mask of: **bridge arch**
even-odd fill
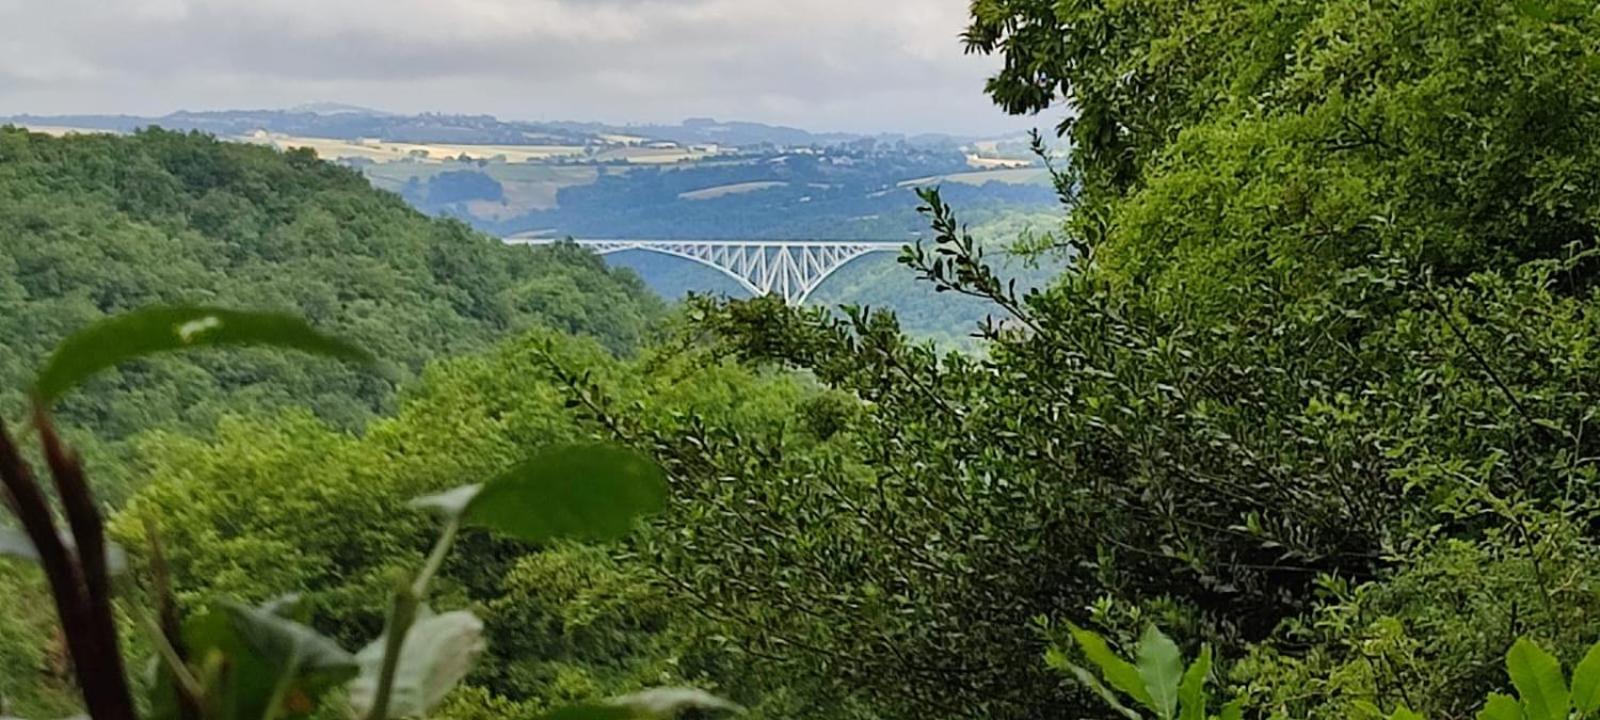
[[[847,264],[865,255],[880,252],[897,252],[904,244],[898,241],[778,240],[596,240],[579,239],[570,241],[604,256],[634,249],[685,259],[714,269],[733,279],[755,296],[774,294],[783,297],[790,304],[803,304],[825,280]],[[505,239],[508,244],[544,245],[562,241],[547,239]]]

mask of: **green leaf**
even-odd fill
[[[1404,706],[1400,706],[1390,715],[1389,720],[1424,720],[1421,716]]]
[[[1218,720],[1242,720],[1243,714],[1244,700],[1242,699],[1236,699],[1225,705],[1218,716]]]
[[[484,487],[480,484],[474,484],[459,487],[437,494],[414,499],[408,504],[414,508],[432,511],[446,518],[455,518],[460,516],[481,492]]]
[[[1554,10],[1545,2],[1534,0],[1518,0],[1515,4],[1518,12],[1527,17],[1544,22],[1552,22],[1557,18]]]
[[[265,608],[254,608],[230,603],[223,605],[241,639],[265,658],[292,674],[330,684],[338,684],[355,676],[357,670],[356,659],[330,639],[280,613],[293,611],[293,606],[276,600]]]
[[[1519,694],[1527,720],[1568,720],[1569,696],[1559,663],[1554,657],[1526,638],[1521,638],[1516,641],[1507,656],[1507,666],[1510,677]]]
[[[286,314],[245,312],[200,306],[154,306],[102,320],[69,337],[59,345],[39,375],[33,390],[36,401],[46,407],[94,374],[128,360],[157,353],[204,347],[263,345],[292,349],[366,365],[373,365],[373,358],[358,347],[314,330],[302,320]]]
[[[1513,697],[1496,693],[1489,696],[1485,706],[1476,716],[1477,720],[1523,720],[1523,713],[1521,707]]]
[[[425,717],[466,676],[484,649],[483,623],[470,612],[457,611],[438,615],[422,613],[406,635],[402,644],[387,717]],[[369,714],[375,701],[387,641],[386,637],[379,637],[359,653],[360,675],[350,684],[349,699],[352,706],[362,718]]]
[[[1524,16],[1545,23],[1560,23],[1580,18],[1590,9],[1584,3],[1571,0],[1518,0],[1515,4],[1518,12]]]
[[[1600,708],[1600,642],[1591,647],[1573,671],[1571,683],[1572,703],[1581,714],[1588,716]]]
[[[1205,720],[1208,697],[1204,687],[1211,670],[1212,660],[1212,651],[1209,645],[1205,645],[1197,659],[1189,666],[1182,679],[1179,689],[1180,715],[1181,720]]]
[[[1151,697],[1137,668],[1116,655],[1107,645],[1104,639],[1094,632],[1069,624],[1069,630],[1087,659],[1097,666],[1108,684],[1133,698],[1144,706],[1153,706]]]
[[[628,708],[643,716],[657,718],[670,718],[685,710],[695,710],[702,713],[715,712],[744,713],[744,708],[737,704],[698,689],[691,688],[669,687],[649,689],[615,698],[608,702],[612,705]]]
[[[464,523],[489,528],[529,541],[544,541],[563,538],[606,540],[627,536],[639,516],[660,511],[665,505],[667,493],[663,470],[646,456],[625,448],[603,444],[579,444],[548,447],[527,461],[487,483],[462,514]]]
[[[1158,718],[1170,720],[1177,714],[1179,688],[1184,672],[1180,648],[1153,624],[1147,627],[1140,640],[1137,652],[1137,671],[1150,697],[1148,705]]]
[[[1082,667],[1074,664],[1070,664],[1066,667],[1080,683],[1095,693],[1112,709],[1131,720],[1142,720],[1140,715],[1123,704],[1114,693],[1096,678],[1093,673]]]
[[[277,614],[289,606],[276,601],[259,609],[227,604],[218,609],[190,619],[183,628],[183,643],[195,668],[211,665],[224,670],[210,679],[205,693],[209,720],[258,720],[269,717],[303,717],[315,711],[322,697],[348,680],[357,671],[353,657],[308,627]],[[161,681],[152,686],[153,717],[159,720],[176,717],[176,700],[172,693],[170,672],[161,667]]]

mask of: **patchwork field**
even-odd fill
[[[20,126],[29,131],[40,133],[54,137],[62,137],[77,134],[118,134],[105,130],[53,125],[38,125],[29,124]]]
[[[1036,185],[1047,186],[1052,182],[1049,173],[1045,168],[1018,168],[1002,169],[932,176],[899,182],[899,187],[925,186],[940,183],[956,183],[977,186],[981,186],[990,182],[1019,185]]]
[[[1033,164],[1031,160],[1024,159],[993,157],[985,157],[974,154],[968,154],[966,160],[970,167],[981,169],[994,169],[1027,168]]]
[[[474,160],[499,160],[507,162],[525,162],[564,157],[581,157],[585,150],[582,146],[560,145],[490,145],[402,143],[372,140],[352,141],[338,139],[291,136],[274,133],[259,132],[240,138],[244,142],[269,145],[281,148],[309,148],[325,159],[362,158],[382,163],[417,159],[440,161],[465,157]]]
[[[679,199],[694,200],[706,200],[736,194],[754,192],[771,188],[788,186],[789,183],[781,181],[753,181],[706,188],[678,194]]]

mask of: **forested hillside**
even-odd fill
[[[664,317],[632,281],[567,248],[517,255],[454,224],[428,222],[329,163],[164,133],[67,141],[0,133],[6,229],[23,237],[0,270],[8,321],[35,343],[1,355],[20,385],[52,339],[118,308],[187,296],[163,284],[187,278],[202,300],[289,308],[336,334],[257,337],[321,353],[356,341],[404,370],[426,364],[393,399],[369,363],[334,366],[296,354],[198,355],[129,367],[69,395],[67,416],[137,447],[132,497],[102,505],[128,570],[116,584],[80,469],[52,434],[46,398],[29,433],[0,432],[0,482],[29,535],[1,534],[0,646],[0,694],[18,716],[169,720],[438,717],[447,720],[667,720],[737,711],[756,719],[1571,720],[1600,712],[1600,441],[1592,427],[1600,400],[1600,9],[1562,0],[1157,0],[1139,3],[975,0],[965,44],[1002,62],[987,91],[1010,112],[1056,112],[1060,97],[1074,104],[1060,128],[1075,150],[1056,180],[1066,217],[1045,243],[1061,249],[1048,282],[992,258],[947,193],[920,192],[931,240],[906,254],[903,269],[939,292],[998,309],[971,354],[914,339],[891,313],[701,298]],[[10,437],[37,443],[67,520],[59,524]],[[156,350],[216,339],[218,317],[154,329]],[[136,673],[110,698],[103,669],[122,649]],[[863,271],[862,293],[888,284]],[[119,466],[89,462],[90,479]]]
[[[585,252],[568,247],[509,248],[456,222],[429,220],[390,194],[373,190],[361,175],[303,154],[220,142],[205,136],[149,130],[130,136],[85,135],[59,139],[0,128],[0,336],[6,339],[0,358],[0,406],[13,412],[34,367],[64,334],[107,315],[155,303],[190,302],[287,310],[357,340],[390,363],[390,379],[361,375],[332,364],[303,364],[271,351],[157,360],[124,368],[61,410],[64,418],[113,441],[157,426],[204,433],[224,414],[303,406],[337,427],[357,428],[376,413],[391,411],[394,388],[432,359],[482,350],[527,328],[542,326],[595,337],[615,352],[636,348],[663,308],[630,273],[613,271]]]

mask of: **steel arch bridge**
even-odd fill
[[[506,244],[541,245],[568,242],[590,249],[600,256],[633,250],[646,251],[686,259],[710,267],[733,279],[755,296],[778,295],[791,304],[803,304],[820,284],[848,263],[867,254],[899,251],[905,244],[898,241],[858,240],[621,240],[579,239],[573,240],[508,238]]]

